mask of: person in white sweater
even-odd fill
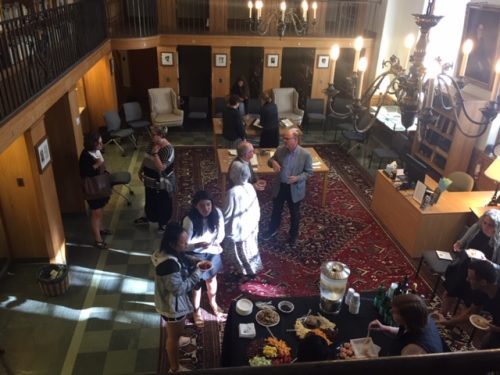
[[[188,249],[199,261],[210,261],[212,264],[212,268],[203,272],[201,279],[205,281],[209,303],[214,314],[218,320],[223,320],[227,315],[221,310],[216,301],[217,285],[217,273],[221,270],[222,266],[221,254],[222,250],[221,243],[225,237],[224,218],[220,209],[216,207],[210,194],[205,191],[199,191],[194,194],[192,201],[192,207],[188,214],[183,221],[183,227],[186,231],[188,235]],[[202,292],[201,283],[194,288],[192,293],[194,310],[193,314],[195,323],[198,327],[202,327],[204,323],[200,310]]]

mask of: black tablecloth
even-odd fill
[[[252,340],[269,337],[270,335],[266,328],[258,324],[255,320],[255,315],[259,310],[255,305],[251,314],[247,316],[241,316],[235,312],[235,301],[230,307],[226,324],[222,348],[221,367],[242,366],[248,366],[247,348]],[[349,314],[347,305],[343,304],[340,313],[336,315],[323,315],[336,324],[338,329],[337,335],[332,345],[336,346],[351,339],[367,336],[367,328],[369,321],[381,318],[373,306],[373,299],[375,292],[361,293],[361,302],[359,315]],[[292,349],[292,358],[297,355],[298,338],[294,332],[287,332],[286,329],[293,329],[296,319],[306,314],[310,308],[312,314],[317,314],[319,310],[319,296],[306,297],[272,298],[272,302],[275,307],[281,300],[290,300],[295,306],[294,311],[288,315],[278,311],[280,315],[279,325],[269,328],[277,338],[285,341]],[[240,323],[249,323],[254,321],[256,329],[256,339],[239,338],[238,327]],[[382,348],[380,355],[384,355],[390,348],[391,342],[390,338],[378,332],[372,332],[373,341]],[[254,297],[252,301],[269,301],[269,299]]]

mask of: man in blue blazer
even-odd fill
[[[268,164],[277,174],[273,182],[272,190],[273,200],[273,207],[270,224],[267,232],[263,234],[263,239],[269,239],[275,236],[280,225],[281,219],[281,215],[285,201],[287,202],[291,217],[291,224],[289,234],[289,241],[292,246],[296,243],[299,230],[300,210],[300,202],[304,199],[306,191],[306,181],[313,173],[311,154],[299,145],[299,136],[297,128],[292,128],[287,131],[283,137],[284,145],[277,148],[273,156],[269,159]]]

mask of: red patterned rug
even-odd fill
[[[373,191],[372,180],[353,158],[336,145],[314,147],[330,168],[327,187],[327,197],[325,206],[320,205],[323,183],[322,176],[314,175],[307,183],[308,193],[301,205],[301,225],[297,244],[293,246],[287,245],[287,233],[289,225],[289,216],[285,209],[281,228],[278,235],[270,241],[260,241],[260,252],[265,269],[254,279],[242,282],[231,279],[231,266],[226,260],[223,273],[219,275],[218,302],[226,310],[234,298],[243,294],[266,297],[315,295],[319,293],[319,269],[322,262],[328,260],[336,260],[347,264],[351,271],[348,284],[359,291],[375,290],[382,282],[387,287],[392,281],[399,281],[406,275],[414,280],[415,270],[412,264],[371,216],[368,207]],[[221,206],[221,194],[218,182],[217,168],[213,147],[176,147],[176,173],[178,180],[177,215],[180,219],[189,210],[192,193],[199,189],[205,189],[212,193],[217,203]],[[270,191],[258,192],[261,208],[260,233],[266,231],[272,208]],[[214,363],[202,363],[205,358],[194,361],[192,368],[210,368]],[[430,293],[429,286],[416,279],[420,295]],[[203,348],[205,352],[218,352],[218,348]],[[220,338],[213,326],[211,336]],[[267,175],[268,182],[273,177]]]

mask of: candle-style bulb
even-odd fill
[[[253,2],[252,1],[248,1],[249,14],[249,18],[253,18],[252,17]]]
[[[362,36],[357,36],[354,43],[354,49],[359,52],[363,47],[364,43],[363,38]]]
[[[312,4],[313,14],[313,19],[315,20],[317,17],[317,9],[318,5],[316,1],[315,0]]]
[[[338,60],[340,52],[340,48],[338,44],[336,44],[332,46],[330,52],[330,58],[334,61]]]
[[[464,43],[462,47],[462,50],[463,54],[470,54],[473,48],[473,42],[471,39],[467,39]]]
[[[490,97],[490,101],[494,101],[496,102],[498,94],[498,92],[500,84],[500,59],[498,59],[495,68],[495,77],[491,93]]]
[[[367,59],[366,57],[361,57],[358,63],[358,68],[356,69],[360,72],[365,72],[367,68]]]

